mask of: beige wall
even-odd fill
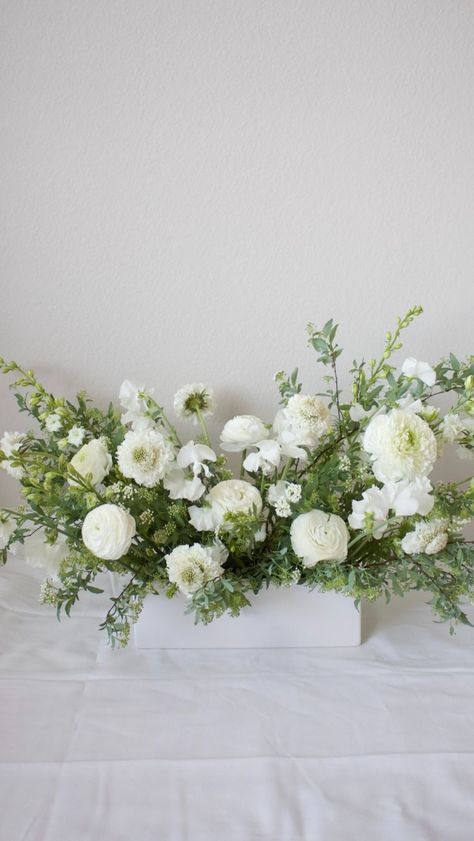
[[[182,0],[0,0],[0,67],[2,120],[0,353],[34,367],[51,389],[74,391],[84,385],[98,402],[114,397],[124,376],[155,385],[166,404],[179,384],[197,379],[213,384],[220,399],[219,424],[231,412],[253,411],[271,417],[277,397],[271,378],[276,369],[300,362],[309,389],[319,384],[305,337],[305,323],[335,316],[341,323],[348,367],[353,357],[378,352],[386,329],[412,303],[424,303],[427,314],[410,336],[409,353],[431,361],[450,348],[464,354],[472,349],[472,285],[474,261],[474,5],[470,2],[311,0],[293,2]],[[0,427],[18,428],[15,405],[1,383]],[[0,502],[12,496],[12,482],[1,477]]]

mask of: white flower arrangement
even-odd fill
[[[68,614],[82,590],[97,592],[95,577],[106,570],[126,576],[122,592],[114,597],[103,624],[111,640],[125,644],[146,594],[164,591],[169,598],[181,592],[199,622],[208,622],[227,612],[235,616],[263,586],[297,586],[340,591],[356,601],[416,589],[431,591],[433,612],[451,623],[469,623],[462,599],[474,600],[474,551],[461,532],[474,513],[474,484],[471,476],[460,482],[433,482],[432,472],[445,447],[454,446],[462,460],[474,457],[474,356],[463,362],[451,354],[433,366],[409,356],[398,368],[390,360],[401,347],[400,334],[422,310],[414,306],[387,337],[381,360],[354,364],[350,398],[339,389],[337,365],[342,350],[336,343],[337,327],[331,319],[320,330],[309,325],[309,341],[327,370],[323,394],[304,393],[295,369],[289,377],[281,370],[274,376],[280,392],[280,406],[267,421],[251,414],[233,416],[221,429],[220,448],[211,445],[206,418],[216,411],[213,389],[202,383],[185,384],[174,396],[174,410],[184,427],[191,419],[200,431],[185,440],[147,387],[125,380],[120,388],[119,407],[103,412],[91,406],[82,393],[75,403],[52,396],[28,369],[0,360],[1,371],[15,374],[14,388],[20,407],[34,418],[40,429],[27,433],[5,432],[0,442],[0,466],[20,482],[24,502],[18,510],[0,510],[0,556],[5,561],[20,543],[27,561],[46,570],[40,598]],[[450,395],[450,406],[444,414],[431,402],[440,394]],[[240,475],[236,478],[229,469],[226,453],[240,458]]]

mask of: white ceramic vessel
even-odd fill
[[[271,587],[255,596],[249,595],[252,606],[244,609],[238,618],[225,615],[206,625],[195,625],[193,615],[184,613],[187,602],[186,597],[177,596],[170,600],[163,596],[150,595],[146,598],[142,612],[134,630],[136,648],[152,649],[263,648],[288,648],[359,645],[361,641],[361,616],[351,599],[333,592],[321,593],[299,585],[289,587]]]

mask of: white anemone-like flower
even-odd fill
[[[152,395],[155,389],[146,389],[144,385],[140,386],[129,380],[124,380],[120,388],[119,395],[120,405],[126,410],[121,417],[121,424],[126,425],[130,424],[133,431],[141,431],[155,427],[154,421],[145,414],[146,408],[146,403],[143,395]]]
[[[68,549],[64,535],[59,534],[55,543],[51,544],[45,542],[43,529],[35,532],[26,539],[22,550],[26,561],[31,567],[44,569],[48,577],[57,577],[61,563],[67,557]]]
[[[21,445],[26,439],[26,435],[19,432],[5,432],[0,441],[0,448],[7,458],[0,462],[0,467],[15,479],[21,479],[24,474],[24,470],[22,466],[13,466],[10,459],[11,455],[15,456]]]
[[[45,422],[45,426],[48,432],[52,433],[56,432],[60,430],[62,425],[62,421],[60,415],[56,413],[52,413],[46,416]]]
[[[221,576],[224,572],[223,564],[228,554],[224,547],[220,544],[205,547],[198,543],[191,545],[186,544],[177,546],[165,557],[169,581],[176,584],[179,590],[186,595],[191,595],[198,590],[207,582]]]
[[[77,426],[73,426],[70,430],[67,436],[67,442],[74,446],[79,446],[82,444],[85,434],[84,428]]]
[[[123,476],[133,479],[137,484],[147,487],[154,487],[162,480],[169,468],[174,458],[174,451],[170,442],[156,429],[150,429],[139,431],[130,431],[126,433],[124,440],[117,449],[117,460],[119,468]]]
[[[0,519],[0,550],[5,549],[11,539],[12,535],[16,528],[16,521],[11,518],[7,517],[4,521]],[[0,513],[1,516],[1,510]]]
[[[110,471],[112,467],[112,458],[103,439],[94,439],[82,446],[70,461],[70,465],[84,478],[89,476],[93,485],[100,484]],[[72,474],[68,479],[69,484],[72,486],[79,484]]]
[[[276,414],[273,425],[274,436],[280,443],[283,455],[307,461],[307,454],[304,447],[311,449],[317,446],[322,436],[330,430],[330,413],[326,405],[317,397],[311,395],[297,394],[291,397],[286,407]]]
[[[436,374],[432,367],[426,362],[416,360],[414,357],[409,357],[403,362],[401,370],[404,375],[409,378],[415,378],[419,379],[429,387],[433,386],[436,381]]]
[[[430,494],[432,490],[431,482],[425,476],[412,481],[402,480],[398,482],[388,482],[381,488],[374,486],[363,493],[361,500],[352,500],[352,512],[348,519],[349,526],[354,529],[366,529],[372,533],[375,539],[380,539],[386,531],[390,511],[394,512],[395,516],[411,516],[418,514],[425,516],[433,509],[434,499]]]
[[[128,552],[136,532],[136,524],[134,519],[128,511],[116,505],[108,503],[99,506],[92,510],[86,515],[82,528],[82,539],[87,549],[94,555],[103,560],[118,560]]]
[[[343,561],[347,558],[349,533],[343,519],[337,515],[327,513],[320,510],[315,509],[297,517],[293,522],[290,530],[291,542],[294,553],[302,559],[303,566],[310,567],[321,561]]]
[[[258,417],[251,415],[239,415],[227,421],[223,429],[220,437],[222,450],[229,452],[242,452],[250,447],[259,445],[259,443],[268,438],[269,432],[263,421]]]
[[[415,554],[424,553],[429,555],[436,554],[444,549],[448,542],[448,536],[447,529],[449,524],[447,520],[439,519],[417,523],[414,531],[410,532],[402,539],[401,544],[402,548],[406,554]]]
[[[256,472],[261,471],[264,475],[268,475],[278,468],[281,460],[281,448],[280,443],[272,439],[269,439],[258,442],[255,446],[257,447],[257,452],[252,452],[246,457],[243,463],[244,469],[249,472]]]
[[[373,471],[376,478],[383,482],[404,479],[414,479],[419,476],[425,476],[431,472],[437,457],[437,445],[435,436],[428,424],[416,414],[405,412],[399,409],[393,409],[388,414],[378,415],[370,421],[363,438],[363,449],[370,454],[373,464]]]
[[[183,418],[192,417],[196,423],[199,419],[199,414],[205,417],[213,414],[215,407],[214,394],[213,389],[201,383],[195,383],[182,386],[176,393],[174,397],[174,409],[177,416]]]
[[[250,513],[254,510],[256,514],[261,514],[263,503],[259,491],[250,483],[243,480],[225,480],[211,488],[204,501],[204,507],[191,506],[189,510],[190,522],[198,531],[213,530],[221,526],[227,513]]]

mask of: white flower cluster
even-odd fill
[[[417,554],[424,553],[430,555],[436,554],[444,549],[448,542],[448,528],[449,524],[447,520],[439,519],[435,519],[430,521],[421,521],[416,524],[415,530],[405,535],[401,542],[401,546],[406,554]]]
[[[168,575],[170,582],[175,584],[182,593],[189,596],[198,590],[206,583],[221,576],[224,571],[223,565],[228,554],[223,545],[217,544],[206,546],[196,543],[190,546],[186,544],[177,546],[165,557]]]
[[[284,480],[281,480],[270,486],[267,493],[267,499],[270,505],[275,508],[277,516],[285,518],[290,517],[292,513],[291,505],[298,502],[301,498],[302,490],[301,486],[295,483],[291,483]]]

